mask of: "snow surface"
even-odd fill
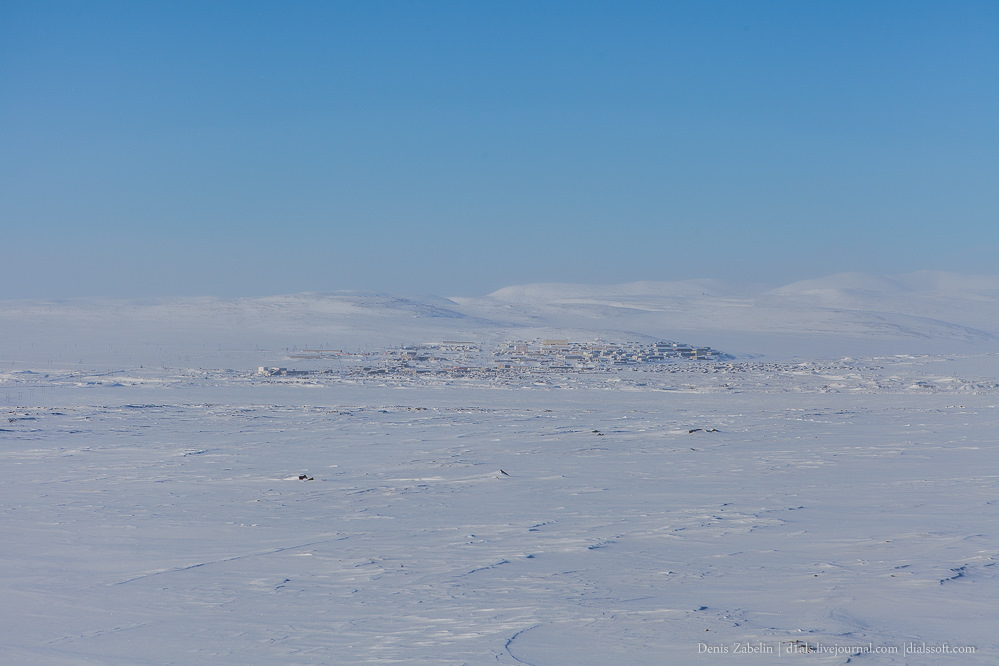
[[[920,274],[890,278],[848,275],[775,289],[664,283],[601,287],[534,285],[475,299],[388,296],[353,292],[232,300],[5,302],[0,309],[0,529],[0,662],[32,664],[300,663],[527,664],[802,663],[999,664],[996,624],[999,391],[999,282],[989,277]],[[290,353],[307,345],[350,348],[447,339],[504,340],[559,333],[593,339],[667,338],[737,353],[730,363],[678,361],[658,369],[484,379],[349,376],[258,377],[257,365],[295,366]],[[974,654],[904,654],[909,644],[975,648]],[[896,654],[856,654],[867,646]],[[736,654],[747,643],[763,654]]]

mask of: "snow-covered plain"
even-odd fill
[[[0,660],[4,663],[257,663],[594,664],[797,663],[999,664],[996,612],[999,396],[999,278],[920,274],[892,278],[848,275],[770,290],[699,282],[608,286],[539,285],[511,288],[481,299],[440,299],[345,293],[234,300],[8,302],[0,304],[0,530]],[[453,377],[254,376],[257,365],[294,365],[289,353],[309,345],[351,348],[446,339],[525,339],[557,334],[577,338],[663,338],[713,346],[737,356],[728,362],[675,361],[651,373],[627,367],[615,372],[462,379]]]

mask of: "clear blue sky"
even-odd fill
[[[544,281],[614,282],[712,277],[777,283],[853,270],[890,274],[925,269],[999,273],[999,2],[988,1],[476,2],[415,1],[195,2],[0,0],[0,297],[255,295],[347,289],[476,296],[510,284]]]

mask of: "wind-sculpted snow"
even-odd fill
[[[0,376],[0,461],[7,477],[0,489],[0,609],[0,653],[9,663],[285,663],[546,664],[781,663],[791,657],[807,663],[992,664],[999,653],[992,620],[997,589],[995,510],[999,400],[996,355],[978,356],[898,356],[802,362],[677,362],[658,371],[548,377],[542,382],[409,378],[382,380],[333,375],[264,378],[237,370],[69,369],[5,370]],[[974,654],[904,654],[906,645],[974,647]],[[860,646],[897,651],[864,659]]]
[[[705,281],[599,286],[525,285],[476,299],[341,292],[240,299],[85,300],[0,303],[0,662],[16,664],[316,664],[588,664],[787,663],[996,664],[999,656],[995,627],[999,402],[999,290],[990,276],[923,273],[885,278],[848,274],[773,289]],[[696,357],[568,363],[575,348],[651,349],[666,340]]]

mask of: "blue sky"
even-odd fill
[[[780,283],[845,271],[891,274],[927,269],[996,273],[999,256],[999,2],[379,2],[92,2],[0,1],[0,297],[255,295],[347,289],[476,296],[512,284],[544,281],[617,282],[711,277]]]

